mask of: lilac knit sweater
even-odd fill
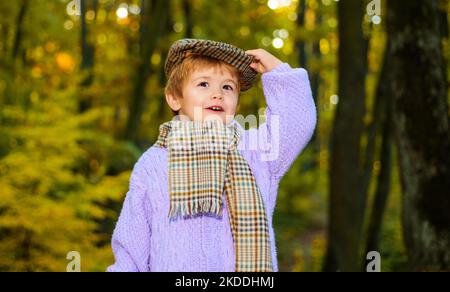
[[[221,219],[210,216],[201,216],[190,219],[184,219],[169,223],[168,156],[167,149],[153,146],[141,155],[134,167],[130,178],[129,189],[126,195],[121,212],[112,237],[112,247],[116,261],[106,271],[135,271],[222,272],[235,270],[235,258],[233,240],[227,210],[226,201],[223,197],[223,215]],[[286,63],[282,63],[273,70],[261,75],[267,106],[265,114],[267,121],[254,128],[245,131],[239,143],[238,148],[243,157],[247,160],[262,194],[268,218],[274,271],[278,271],[275,240],[272,222],[273,213],[276,202],[279,182],[311,138],[316,125],[316,109],[311,92],[307,71],[301,68],[292,68]],[[251,146],[254,135],[266,134],[264,140],[270,149]]]

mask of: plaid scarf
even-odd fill
[[[232,124],[226,125],[221,121],[215,120],[209,120],[205,122],[173,120],[159,126],[160,133],[155,145],[161,147],[168,148],[169,156],[169,177],[170,205],[169,218],[172,220],[179,217],[189,217],[204,214],[211,214],[222,217],[222,196],[224,192],[226,197],[236,256],[235,267],[237,272],[264,272],[273,271],[267,218],[261,194],[247,162],[239,152],[237,146],[241,134],[237,126]]]

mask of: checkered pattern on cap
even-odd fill
[[[245,51],[230,44],[216,41],[199,39],[181,39],[172,44],[171,48],[169,50],[165,65],[165,72],[167,79],[175,67],[182,62],[184,58],[191,54],[199,54],[215,58],[223,61],[237,68],[240,74],[240,83],[241,91],[246,91],[252,87],[256,79],[257,71],[250,67],[254,57],[245,53]]]

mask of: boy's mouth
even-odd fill
[[[216,112],[222,112],[224,111],[222,107],[220,106],[211,106],[205,109]]]

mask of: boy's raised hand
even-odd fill
[[[249,66],[259,73],[264,73],[272,71],[276,67],[283,62],[265,50],[260,48],[258,49],[244,51],[247,54],[255,57],[255,62],[254,62]]]

